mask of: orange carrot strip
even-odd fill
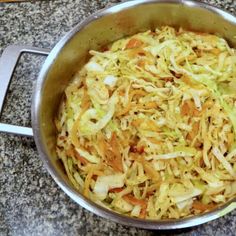
[[[188,76],[184,75],[183,75],[181,79],[182,81],[191,87],[195,87],[198,86],[197,82],[194,81],[189,78]]]
[[[124,188],[112,188],[114,189],[109,189],[109,192],[114,193],[118,193],[124,190]]]
[[[113,133],[111,139],[110,143],[111,145],[112,150],[115,156],[114,160],[113,161],[114,169],[119,170],[117,171],[123,172],[123,170],[122,157],[120,152],[118,143],[117,138],[115,133]]]
[[[140,205],[142,206],[146,204],[145,200],[135,198],[132,194],[126,194],[128,195],[124,195],[123,198],[124,200],[133,205]]]
[[[162,142],[158,140],[157,139],[152,137],[148,137],[147,139],[151,142],[155,144],[160,145],[162,144]]]
[[[117,138],[115,133],[113,133],[111,139],[108,141],[106,141],[102,133],[101,132],[98,136],[98,141],[101,153],[102,153],[103,157],[109,166],[110,166],[115,170],[119,172],[123,172],[123,168],[122,157],[120,152],[118,143]]]
[[[140,90],[135,90],[130,93],[129,100],[127,105],[122,111],[117,114],[117,116],[120,116],[126,114],[131,108],[131,104],[132,106],[131,102],[134,95],[146,96],[144,95],[148,94],[144,91],[139,89]]]
[[[192,116],[197,116],[201,115],[201,111],[197,110],[193,101],[191,100],[186,100],[182,106],[181,109],[181,115],[183,116],[187,115]]]
[[[89,163],[89,161],[83,157],[71,147],[66,151],[66,154],[71,157],[74,157],[78,160],[83,164],[85,164]]]
[[[148,58],[149,54],[147,51],[145,51],[140,47],[136,48],[134,48],[128,52],[128,56],[131,58],[137,57],[138,56],[140,57],[147,56]],[[145,61],[141,59],[137,64],[137,66],[140,61],[142,61],[140,62],[145,64]]]
[[[145,123],[145,119],[141,118],[139,118],[134,120],[130,123],[134,126],[137,127],[139,127],[144,121]]]
[[[150,196],[150,195],[154,194],[155,191],[158,190],[161,184],[161,182],[157,183],[156,183],[147,188],[147,192],[146,197]]]
[[[215,206],[216,205],[212,203],[210,204],[204,204],[199,201],[194,201],[192,205],[192,208],[197,210],[201,210],[199,211],[203,212],[207,210],[212,210]]]
[[[147,203],[144,203],[146,204],[142,206],[139,217],[143,219],[147,218],[146,217],[147,211]]]
[[[135,95],[145,96],[147,93],[147,92],[140,89],[136,89],[138,90],[135,90],[131,93],[133,98],[134,94]]]
[[[121,116],[127,113],[128,113],[131,108],[131,101],[129,101],[127,105],[122,111],[117,114],[117,116]]]
[[[145,108],[151,109],[152,108],[157,108],[157,103],[155,102],[149,102],[145,104]]]
[[[189,107],[187,102],[184,102],[182,106],[181,107],[181,114],[182,116],[190,114],[189,113]]]
[[[77,153],[76,153],[75,157],[76,155],[76,157],[81,163],[82,164],[87,165],[85,164],[89,163],[89,161],[83,157],[81,156]]]
[[[140,164],[141,162],[144,168],[144,170],[149,177],[151,179],[155,181],[159,181],[160,180],[160,176],[158,172],[155,170],[153,168],[149,162],[147,161],[142,157],[141,157],[137,160],[138,162],[139,160]]]
[[[148,127],[148,129],[152,131],[157,131],[155,132],[159,131],[159,128],[153,120],[147,120],[146,123]]]
[[[126,43],[126,48],[124,49],[130,49],[134,48],[139,47],[143,44],[142,41],[138,40],[140,39],[131,38],[127,44]]]
[[[84,188],[84,192],[83,193],[85,197],[88,197],[89,195],[89,189],[91,182],[93,174],[93,168],[91,169],[90,170],[88,174],[85,179]]]
[[[193,140],[198,133],[199,131],[200,122],[198,121],[199,122],[195,122],[192,127],[192,130],[188,133],[187,138],[189,140]]]

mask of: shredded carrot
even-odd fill
[[[119,146],[116,135],[117,134],[113,133],[111,138],[107,143],[105,140],[102,136],[101,134],[99,142],[101,145],[100,147],[102,152],[104,153],[104,157],[108,165],[112,167],[115,171],[122,172],[123,172],[122,156],[121,155],[119,148]]]
[[[145,60],[139,60],[137,64],[137,66],[143,68],[145,65]]]
[[[189,106],[187,102],[186,103],[185,101],[181,107],[181,114],[182,116],[190,114],[189,113]]]
[[[137,53],[139,56],[145,56],[146,55],[146,51],[142,50],[138,50],[140,51]]]
[[[103,174],[105,173],[100,170],[94,170],[93,174],[92,179],[96,181],[98,176],[100,176],[105,175]]]
[[[139,161],[141,163],[142,163],[144,170],[149,178],[155,181],[159,181],[160,180],[160,176],[158,172],[157,171],[153,169],[152,165],[142,157],[141,157],[138,159],[136,160]]]
[[[118,115],[116,116],[121,116],[127,113],[128,113],[131,108],[132,104],[131,105],[132,100],[135,95],[145,96],[147,93],[144,91],[140,89],[136,89],[138,90],[133,90],[130,94],[127,106],[120,112],[116,114]]]
[[[212,107],[214,103],[212,100],[208,100],[203,104],[202,109],[202,111],[206,111],[205,110]]]
[[[191,79],[186,75],[183,75],[181,79],[182,81],[188,85],[193,88],[198,87],[199,87],[199,84],[195,81]]]
[[[181,107],[181,115],[183,116],[187,115],[192,116],[199,116],[201,115],[201,111],[197,110],[193,101],[191,100],[186,100],[182,106]]]
[[[75,151],[73,147],[70,147],[67,151],[66,149],[66,154],[71,157],[74,157],[81,162],[81,164],[87,165],[86,164],[90,162],[79,154],[79,153]]]
[[[146,203],[142,206],[139,217],[143,219],[147,218],[146,217],[147,211],[147,203]]]
[[[75,156],[81,163],[82,164],[86,165],[86,164],[90,162],[79,154],[80,153],[75,152]]]
[[[147,188],[147,196],[151,195],[157,190],[158,190],[161,184],[161,182],[157,182],[159,183],[156,183],[152,185]]]
[[[130,58],[134,58],[138,56],[141,57],[147,56],[148,52],[143,50],[141,47],[137,47],[139,48],[134,48],[128,52],[128,55]]]
[[[131,49],[139,47],[143,44],[142,41],[138,40],[140,39],[133,38],[132,39],[131,38],[127,44],[126,43],[126,48],[124,49]]]
[[[84,188],[84,190],[83,194],[87,197],[89,197],[89,190],[93,174],[94,169],[91,167],[90,166],[90,170],[85,179]]]
[[[152,131],[156,131],[155,132],[159,131],[159,128],[153,120],[147,120],[146,123],[148,129]]]
[[[158,140],[157,139],[152,137],[148,137],[147,139],[151,142],[155,144],[160,145],[162,144],[162,142]]]
[[[130,94],[128,102],[125,108],[121,111],[117,113],[117,116],[121,116],[126,114],[127,113],[128,113],[131,108],[131,103],[133,96],[131,92],[131,96]]]
[[[87,92],[87,88],[85,91],[84,89],[84,93],[83,97],[81,101],[81,107],[82,111],[86,111],[90,105],[91,104],[90,99],[90,97]]]
[[[124,96],[125,95],[125,91],[123,90],[119,90],[118,93],[120,96]]]
[[[108,157],[107,160],[107,164],[112,167],[115,171],[119,172],[123,172],[123,166],[120,165],[120,161],[116,159],[116,158],[115,156],[111,154],[109,159]]]
[[[202,212],[209,210],[213,210],[211,209],[215,208],[215,204],[211,203],[212,204],[204,204],[199,201],[195,200],[192,205],[192,208],[196,210],[198,210]]]
[[[140,156],[139,153],[131,152],[130,150],[129,156],[131,161],[135,161],[138,160],[139,156]]]
[[[211,100],[205,102],[202,107],[202,110],[200,111],[195,107],[195,103],[191,100],[186,100],[182,106],[181,109],[181,115],[197,116],[197,117],[201,115],[206,109],[212,107],[213,103],[213,101]]]
[[[116,170],[123,172],[123,167],[121,154],[119,149],[119,145],[118,143],[116,134],[113,132],[110,143],[111,145],[112,150],[115,156],[115,158],[113,162],[114,166],[112,167]]]
[[[92,174],[99,176],[105,175],[104,174],[104,172],[100,170],[94,170],[94,173]]]
[[[135,198],[132,194],[126,194],[128,195],[124,195],[123,198],[124,200],[133,205],[140,205],[142,206],[146,204],[145,200]]]
[[[121,145],[124,147],[129,146],[130,142],[129,143],[130,139],[130,134],[128,130],[124,130],[123,132],[122,130],[122,134],[123,138],[121,139],[120,140]]]
[[[200,122],[198,121],[199,122],[195,122],[192,127],[192,130],[188,133],[187,138],[187,139],[192,141],[198,133],[199,131]]]
[[[128,113],[131,108],[131,101],[129,101],[127,105],[122,111],[117,114],[117,116],[121,116],[126,114],[127,113]]]
[[[141,126],[144,130],[145,129],[157,132],[158,130],[159,132],[159,128],[153,120],[147,120],[140,118],[134,120],[130,123],[135,127],[137,127],[137,128]]]
[[[73,157],[74,155],[74,151],[71,146],[70,148],[66,150],[66,155],[70,157]]]
[[[149,102],[145,104],[145,107],[149,109],[153,108],[157,108],[157,103],[155,102]]]
[[[147,174],[151,179],[155,180],[155,181],[160,179],[160,176],[158,172],[153,169],[151,165],[147,162],[145,162],[144,165],[144,169]]]
[[[114,193],[118,193],[124,190],[124,188],[112,188],[114,189],[109,189],[109,192]]]
[[[133,90],[131,94],[131,97],[136,96],[134,95],[144,96],[148,93],[147,92],[143,90],[139,89],[135,89],[137,90]]]
[[[141,118],[139,118],[134,120],[131,122],[131,126],[132,125],[136,127],[139,127],[144,121],[145,123],[145,119]]]

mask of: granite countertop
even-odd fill
[[[80,207],[67,196],[55,183],[44,167],[37,152],[33,138],[19,137],[12,135],[0,134],[0,235],[43,235],[47,236],[58,235],[155,235],[216,235],[236,235],[236,211],[216,220],[197,227],[174,231],[151,231],[123,226],[97,216]],[[46,0],[24,3],[0,3],[0,54],[7,45],[14,44],[23,44],[46,48],[52,48],[61,37],[75,25],[90,14],[112,2],[119,1],[99,0],[94,1],[86,0],[58,0],[50,1]],[[22,56],[14,74],[6,99],[1,121],[14,124],[30,126],[30,108],[32,88],[45,57],[26,54]],[[228,10],[236,15],[236,0],[208,0],[206,2]]]

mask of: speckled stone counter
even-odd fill
[[[85,210],[72,201],[55,183],[42,164],[32,138],[19,137],[12,135],[0,134],[0,235],[42,235],[46,236],[75,235],[177,235],[212,235],[216,236],[226,235],[230,236],[236,235],[236,211],[212,222],[197,227],[175,231],[148,231],[130,227],[126,227],[101,218]],[[46,0],[26,3],[10,3],[6,4],[0,3],[0,54],[7,45],[14,44],[24,44],[47,48],[52,48],[59,39],[76,24],[95,11],[104,7],[110,2],[117,2],[119,1],[98,0],[94,1],[84,0],[58,0],[50,1]],[[15,71],[6,99],[1,121],[9,123],[30,126],[30,107],[32,87],[42,64],[45,58],[41,56],[23,55]],[[218,6],[236,14],[236,0],[209,0],[208,3]]]

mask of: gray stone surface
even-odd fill
[[[33,139],[10,135],[0,134],[0,235],[12,235],[16,236],[27,235],[43,235],[47,236],[58,235],[157,235],[226,235],[230,236],[236,235],[236,211],[212,222],[193,228],[175,231],[149,231],[120,225],[98,217],[83,209],[72,201],[55,183],[47,172],[39,158]],[[6,4],[0,3],[0,54],[7,45],[21,43],[47,48],[52,48],[59,39],[78,22],[97,10],[102,8],[109,3],[119,1],[98,0],[94,1],[84,0],[56,0],[52,1],[39,1],[24,3],[10,3]],[[45,57],[23,55],[14,74],[7,96],[1,121],[10,123],[30,126],[30,104],[33,85]],[[228,10],[236,15],[236,0],[211,0],[204,1]]]

